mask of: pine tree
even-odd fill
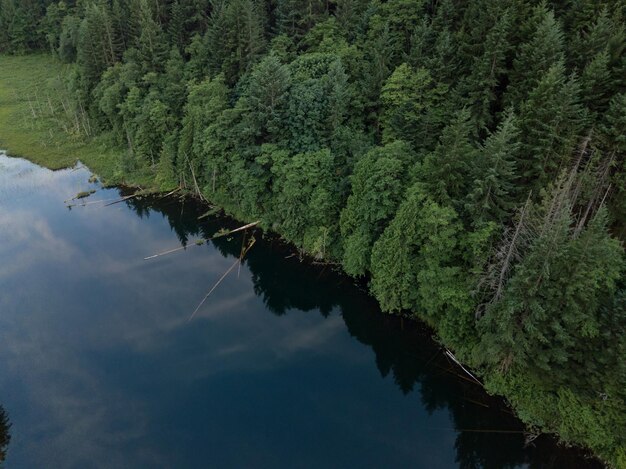
[[[530,215],[531,233],[536,233],[508,283],[501,299],[490,305],[479,325],[482,333],[481,358],[504,370],[523,369],[537,376],[548,371],[552,381],[565,380],[577,373],[565,372],[571,358],[576,355],[577,345],[598,335],[600,331],[598,316],[601,299],[615,290],[615,282],[619,277],[623,262],[621,245],[606,232],[607,218],[605,209],[600,209],[581,233],[574,228],[572,204],[561,185],[551,192],[541,206],[532,210]]]
[[[155,19],[155,13],[147,0],[139,0],[139,24],[140,34],[138,38],[138,51],[142,67],[145,72],[154,71],[162,71],[167,57],[166,41],[161,26]]]
[[[210,70],[213,74],[224,73],[228,84],[233,86],[241,76],[260,58],[266,47],[266,41],[265,30],[267,22],[265,11],[257,0],[235,0],[231,2],[222,1],[215,2],[211,14],[204,44],[208,48],[207,53]]]
[[[505,221],[519,199],[516,193],[516,181],[517,177],[516,162],[519,156],[520,144],[520,134],[513,111],[509,111],[494,133],[490,134],[480,149],[480,155],[476,159],[476,165],[472,168],[473,178],[473,190],[469,193],[468,203],[466,207],[476,222],[496,221],[501,222]]]
[[[471,137],[474,126],[468,109],[462,109],[457,115],[453,122],[443,130],[438,144],[434,151],[425,158],[422,166],[419,170],[419,177],[431,197],[439,203],[456,207],[462,207],[471,188],[471,169],[477,165],[479,154],[477,147],[473,143]]]
[[[85,10],[85,15],[81,23],[78,33],[77,62],[79,66],[83,80],[83,92],[88,95],[97,84],[103,72],[115,63],[117,59],[115,47],[114,30],[109,12],[103,4],[88,4]]]
[[[521,174],[531,187],[538,188],[544,185],[562,169],[567,167],[569,158],[579,137],[584,116],[579,101],[579,84],[573,77],[565,78],[565,68],[561,61],[550,68],[543,78],[529,94],[528,98],[521,106],[519,124],[522,134],[522,143],[521,154],[523,159],[520,163]]]
[[[550,68],[559,63],[564,63],[564,39],[562,30],[552,11],[542,3],[536,8],[534,15],[538,23],[531,40],[521,45],[514,61],[514,67],[511,74],[509,87],[507,91],[507,99],[509,104],[515,105],[525,99],[528,95],[539,83]]]
[[[479,129],[485,129],[492,128],[493,122],[493,109],[496,105],[498,98],[498,91],[507,72],[507,60],[511,47],[509,39],[513,16],[507,8],[503,11],[498,11],[493,25],[481,40],[481,50],[479,54],[471,59],[471,74],[459,84],[459,95],[467,97],[467,104]]]
[[[327,15],[326,2],[319,0],[276,0],[276,7],[275,11],[276,17],[277,33],[286,35],[298,43],[315,24],[323,19]]]
[[[610,58],[607,48],[597,54],[585,67],[580,78],[582,103],[593,113],[601,113],[607,110],[611,95],[613,80],[610,65]]]
[[[286,116],[289,95],[288,94],[291,84],[291,77],[289,68],[281,63],[275,54],[271,53],[258,63],[252,70],[248,87],[245,95],[247,111],[246,115],[247,125],[256,138],[262,143],[274,143],[285,138],[283,127]]]

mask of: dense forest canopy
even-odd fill
[[[487,391],[505,395],[529,427],[558,433],[563,440],[587,445],[615,466],[626,467],[626,266],[622,242],[626,236],[626,3],[622,0],[470,0],[86,0],[80,1],[0,0],[0,51],[11,54],[47,49],[72,66],[67,85],[76,98],[72,110],[76,124],[68,130],[83,138],[105,133],[121,148],[118,169],[123,175],[148,174],[163,189],[182,185],[243,220],[258,220],[317,259],[340,264],[349,275],[370,279],[371,290],[384,311],[409,313],[431,324],[443,342],[483,377]]]

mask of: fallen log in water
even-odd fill
[[[194,244],[182,246],[158,253],[144,258],[144,260],[149,260],[186,249],[188,247],[193,246],[197,246],[202,245],[210,240],[233,234],[253,227],[258,225],[261,221],[257,221],[235,229],[221,233],[209,238],[201,238],[195,241]]]
[[[220,278],[204,297],[189,318],[187,322],[191,321],[201,307],[207,299],[235,267],[240,264],[247,253],[252,247],[255,243],[256,239],[252,237],[248,245],[245,249],[242,249],[241,253],[238,259],[231,266]]]

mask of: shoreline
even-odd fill
[[[130,188],[142,188],[150,191],[159,196],[167,193],[175,187],[158,187],[151,174],[123,174],[117,170],[118,155],[125,150],[107,145],[107,135],[86,138],[63,135],[54,116],[38,115],[34,111],[30,117],[31,104],[28,95],[17,93],[8,86],[3,90],[0,86],[0,147],[5,148],[7,155],[18,157],[52,170],[59,170],[71,168],[79,161],[98,177],[103,185]],[[20,61],[33,68],[43,68],[46,74],[50,72],[49,67],[56,67],[56,71],[61,75],[65,66],[45,54],[35,54],[24,57],[0,56],[0,82],[18,83],[16,70],[13,74],[5,62],[16,63]],[[278,239],[293,252],[302,255],[303,251],[285,239],[278,233],[266,229],[261,225],[263,232]],[[432,328],[421,319],[405,313],[394,315],[427,327],[432,331],[432,341],[441,344]],[[29,74],[33,82],[19,83],[27,89],[31,89],[34,82],[35,91],[39,90],[38,85],[41,75],[33,72]],[[543,431],[540,433],[555,439],[560,446],[571,446],[571,443],[563,442],[557,433]],[[520,414],[505,396],[496,396],[506,400],[507,406],[521,422]],[[243,225],[255,220],[239,220],[220,208],[226,217]],[[204,203],[198,196],[186,189],[180,192]],[[575,445],[585,454],[591,451],[581,445]],[[347,276],[340,267],[333,266],[333,270],[339,270],[341,274]],[[313,259],[306,256],[306,262],[314,264]],[[465,366],[464,360],[460,358],[461,367]],[[483,385],[483,392],[492,397],[487,391]],[[368,295],[376,300],[370,292],[365,289]],[[360,280],[352,279],[357,285]],[[10,71],[3,73],[2,69]],[[51,83],[47,81],[45,87]]]

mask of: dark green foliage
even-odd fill
[[[468,109],[462,109],[450,124],[442,131],[439,143],[434,151],[426,157],[422,166],[419,171],[420,177],[431,196],[438,202],[453,205],[458,204],[467,197],[470,190],[471,179],[470,175],[473,169],[479,165],[479,151],[471,139],[471,135],[473,127]]]
[[[514,66],[511,76],[511,89],[509,97],[510,103],[518,102],[525,99],[530,91],[537,86],[546,72],[557,63],[564,61],[564,40],[561,28],[552,11],[548,9],[544,2],[534,10],[531,20],[536,26],[531,39],[527,42],[521,45],[514,61]]]
[[[212,73],[223,72],[229,84],[234,84],[249,67],[260,58],[265,49],[266,43],[265,33],[266,23],[265,12],[259,0],[235,0],[231,1],[214,1],[206,35],[207,39],[205,43],[207,49],[209,69]]]
[[[471,170],[474,175],[472,184],[473,188],[468,197],[468,210],[476,224],[488,221],[495,221],[500,222],[505,221],[519,199],[516,193],[516,186],[517,174],[516,161],[519,157],[520,145],[519,139],[520,133],[513,113],[509,112],[500,124],[495,132],[489,135],[482,147]]]
[[[505,394],[525,422],[591,448],[613,464],[626,467],[625,417],[624,260],[622,242],[626,237],[626,34],[624,1],[452,0],[232,0],[93,0],[62,2],[47,0],[0,0],[0,53],[51,50],[70,65],[67,85],[76,99],[66,105],[81,121],[86,133],[107,132],[121,146],[119,172],[170,190],[179,185],[243,220],[260,222],[321,262],[339,263],[350,276],[371,277],[371,290],[385,311],[406,312],[426,320],[455,355],[474,366],[490,392]]]
[[[5,52],[21,53],[38,49],[43,48],[48,44],[50,40],[55,41],[55,38],[47,37],[46,33],[51,32],[49,27],[47,32],[43,27],[46,10],[47,5],[54,2],[43,0],[0,0],[0,53]]]
[[[563,62],[558,62],[550,67],[534,89],[530,91],[527,100],[520,105],[520,127],[522,134],[522,159],[521,170],[523,176],[532,188],[542,187],[562,169],[567,167],[572,151],[579,140],[583,119],[583,111],[579,103],[579,85],[574,77],[566,78]]]
[[[576,360],[579,345],[599,335],[605,326],[599,321],[598,314],[602,299],[613,292],[623,264],[621,247],[617,241],[606,236],[606,210],[601,210],[581,232],[573,224],[571,209],[566,202],[559,201],[561,194],[557,193],[545,200],[542,206],[532,209],[527,223],[536,225],[536,239],[531,240],[522,261],[517,265],[501,300],[494,302],[487,310],[480,324],[484,333],[482,343],[485,351],[480,354],[503,369],[522,367],[539,376],[550,371],[553,381],[577,380]]]
[[[75,61],[77,56],[78,40],[81,20],[77,17],[72,15],[68,15],[63,20],[60,35],[58,42],[58,54],[60,59],[64,62],[70,63]]]

